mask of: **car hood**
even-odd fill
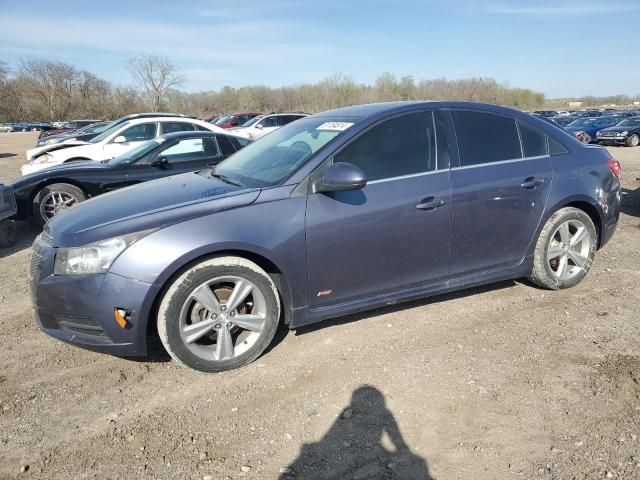
[[[74,140],[74,141],[63,143],[59,143],[37,147],[26,151],[27,160],[31,160],[46,153],[76,146],[86,145],[89,143],[82,141]]]
[[[48,222],[45,228],[49,233],[55,246],[77,246],[116,236],[167,226],[200,216],[249,204],[256,201],[261,189],[250,189],[229,184],[207,175],[195,173],[187,173],[136,185],[96,197],[56,216]]]
[[[608,127],[604,129],[601,130],[601,132],[616,132],[629,131],[633,131],[640,130],[640,126],[615,126],[611,127]]]

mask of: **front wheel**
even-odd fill
[[[542,287],[555,290],[573,287],[579,283],[586,275],[591,267],[594,258],[597,245],[597,233],[591,218],[582,210],[570,206],[556,211],[547,222],[539,235],[534,254],[534,267],[529,279],[536,284]]]
[[[637,147],[640,143],[640,135],[637,134],[633,134],[627,138],[625,144],[629,147]]]
[[[86,200],[87,196],[81,189],[73,185],[64,183],[58,183],[49,185],[40,190],[34,199],[33,206],[33,212],[34,220],[41,226],[56,215]]]
[[[261,355],[271,342],[278,327],[280,314],[280,302],[278,292],[271,278],[257,265],[243,258],[235,257],[220,257],[204,261],[190,268],[173,282],[165,293],[158,310],[157,327],[160,338],[166,350],[179,364],[204,372],[216,372],[234,369],[250,363]]]

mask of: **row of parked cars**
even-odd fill
[[[533,114],[564,129],[573,134],[585,144],[594,143],[605,145],[618,145],[630,147],[636,147],[640,145],[640,111],[606,109],[608,110],[593,110],[577,112],[573,111],[556,112],[552,111],[537,111]]]
[[[214,372],[240,367],[256,359],[268,348],[280,323],[293,329],[333,317],[501,280],[524,277],[547,289],[572,288],[588,274],[597,250],[607,243],[616,229],[620,204],[620,165],[605,148],[588,148],[571,135],[532,115],[492,105],[451,102],[399,102],[349,107],[300,118],[253,142],[235,130],[180,116],[152,114],[121,118],[88,142],[52,145],[58,150],[31,153],[33,160],[42,155],[55,156],[60,165],[42,162],[43,167],[16,180],[9,188],[15,190],[17,217],[47,220],[33,245],[28,278],[38,326],[49,335],[80,346],[117,355],[145,356],[155,336],[178,363],[201,371]]]

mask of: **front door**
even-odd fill
[[[522,260],[539,224],[549,195],[553,172],[545,133],[523,123],[517,123],[514,119],[486,112],[466,111],[452,111],[460,155],[460,165],[452,169],[451,176],[453,196],[451,259],[451,278],[518,265]]]
[[[157,135],[157,125],[154,121],[149,123],[144,123],[132,126],[119,133],[119,134],[104,145],[103,150],[104,159],[113,159],[139,145],[143,142],[155,138]],[[124,142],[115,143],[113,140],[120,137],[124,137]]]
[[[438,169],[435,139],[435,130],[432,112],[414,112],[387,120],[374,126],[353,140],[333,156],[332,162],[347,162],[359,166],[367,176],[368,185],[359,191],[310,194],[307,201],[306,232],[309,285],[309,304],[311,308],[342,303],[417,286],[446,281],[449,273],[449,249],[451,196],[448,164],[444,169]]]

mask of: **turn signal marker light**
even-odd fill
[[[128,314],[126,310],[117,308],[115,309],[114,310],[114,316],[117,324],[122,328],[126,328],[128,324],[128,319],[127,321]]]

